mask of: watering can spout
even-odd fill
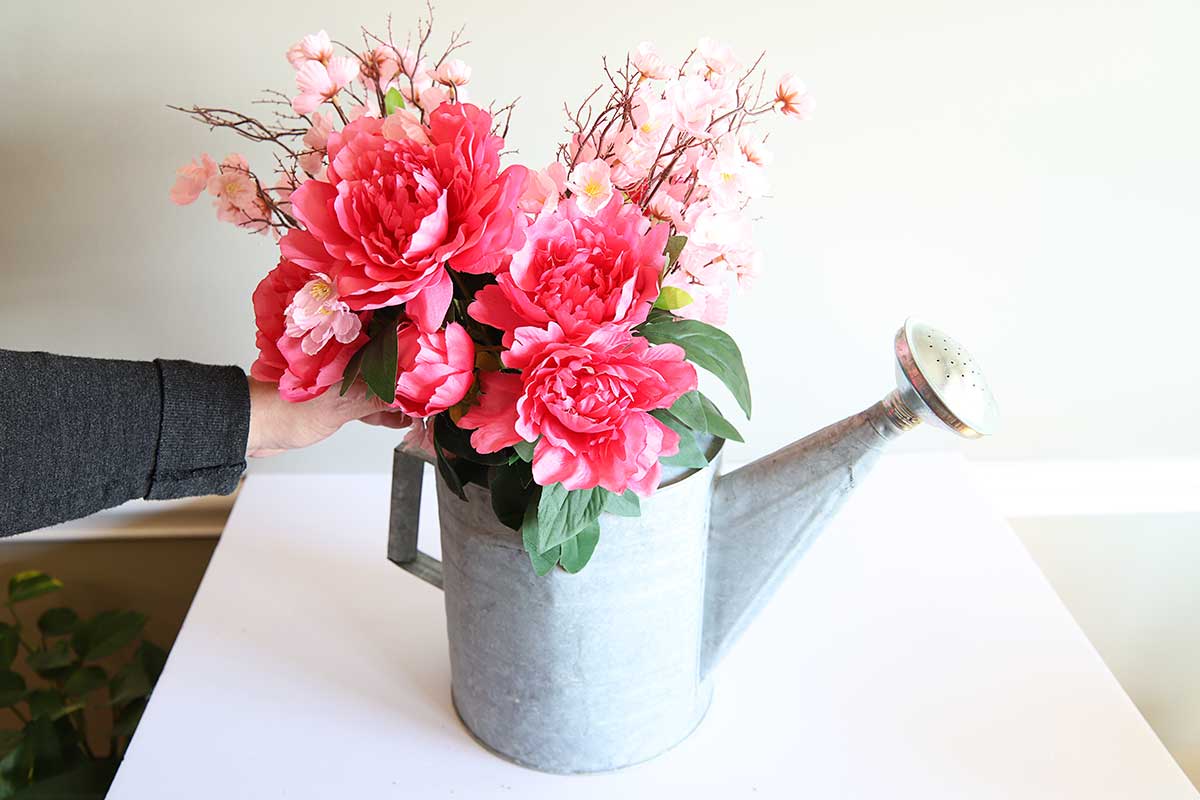
[[[701,674],[708,675],[773,594],[796,561],[806,552],[892,439],[925,421],[972,439],[993,432],[998,420],[996,404],[979,369],[963,346],[931,327],[910,320],[896,333],[897,389],[867,409],[820,430],[784,448],[717,479],[712,502],[708,547]]]

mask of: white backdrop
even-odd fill
[[[972,458],[1185,458],[1200,453],[1200,427],[1189,423],[1200,375],[1193,322],[1197,295],[1200,121],[1195,80],[1200,71],[1200,6],[1191,0],[1139,2],[890,2],[726,3],[707,0],[676,4],[624,0],[581,6],[539,0],[510,3],[459,0],[436,9],[442,35],[465,22],[472,44],[462,55],[474,66],[473,99],[522,97],[509,140],[529,165],[547,163],[561,134],[563,100],[577,100],[599,81],[599,60],[650,39],[677,56],[705,33],[730,41],[746,58],[762,47],[770,73],[795,70],[819,99],[815,120],[776,131],[772,198],[760,206],[759,237],[768,257],[764,278],[736,306],[730,328],[746,354],[757,405],[736,460],[759,454],[876,400],[891,383],[890,337],[906,314],[918,313],[963,339],[987,369],[1006,419],[1001,435],[966,447]],[[282,53],[299,35],[323,27],[342,40],[355,41],[360,23],[381,29],[390,10],[400,31],[422,8],[415,2],[8,2],[0,13],[0,165],[0,347],[135,358],[172,357],[249,366],[254,354],[250,291],[275,260],[273,244],[217,223],[205,203],[180,210],[166,200],[174,168],[204,149],[219,156],[244,144],[228,135],[212,134],[164,107],[168,102],[244,106],[264,87],[291,89],[292,72]],[[310,451],[262,464],[269,469],[386,470],[390,432],[360,429]],[[957,445],[926,430],[902,441],[908,449]]]

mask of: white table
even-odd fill
[[[444,613],[440,593],[385,560],[388,476],[251,476],[247,481],[109,797],[118,800],[249,798],[633,798],[1001,798],[1197,798],[1197,794],[1104,665],[1009,528],[972,489],[956,456],[887,456],[719,670],[715,700],[706,721],[688,741],[651,763],[606,776],[560,777],[524,770],[488,754],[470,739],[451,710]],[[427,501],[422,541],[436,552],[436,522]]]

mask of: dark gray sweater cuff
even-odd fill
[[[206,494],[228,494],[235,490],[239,479],[246,467],[245,457],[249,426],[249,395],[246,377],[238,367],[220,367],[173,360],[157,360],[162,396],[161,425],[155,462],[147,499],[166,499]]]

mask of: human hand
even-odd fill
[[[367,423],[398,429],[411,425],[411,419],[398,410],[391,410],[377,397],[367,395],[362,385],[355,386],[344,396],[340,396],[336,386],[313,400],[299,403],[288,402],[280,397],[277,385],[248,377],[250,400],[250,426],[246,454],[251,457],[264,457],[312,445],[330,436],[351,420],[360,420]]]

